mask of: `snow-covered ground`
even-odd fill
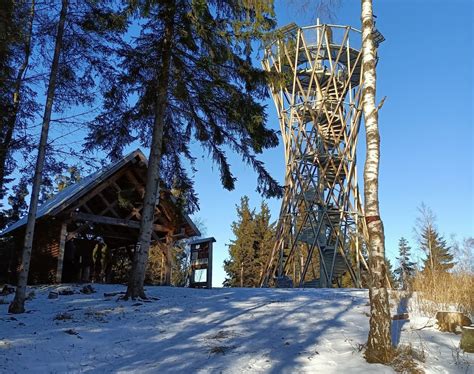
[[[368,296],[365,290],[343,289],[222,289],[204,290],[164,287],[147,287],[147,295],[157,299],[147,302],[124,302],[115,297],[104,297],[104,292],[125,291],[124,285],[93,285],[97,292],[89,295],[77,294],[51,299],[47,298],[49,291],[57,287],[34,287],[36,297],[27,303],[27,313],[20,315],[7,315],[8,304],[0,304],[0,373],[144,372],[149,373],[301,373],[392,373],[392,368],[380,365],[370,365],[365,362],[360,349],[368,334]],[[411,322],[396,322],[393,330],[401,330],[401,334],[393,334],[403,344],[409,342],[414,346],[422,346],[427,360],[421,366],[429,373],[474,373],[474,354],[464,354],[457,349],[460,339],[458,335],[440,332],[431,327],[434,321],[410,315]],[[7,302],[13,299],[11,295],[2,299]]]

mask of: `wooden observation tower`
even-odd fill
[[[263,63],[264,69],[276,75],[270,86],[278,114],[284,146],[286,171],[285,176],[285,190],[278,223],[276,243],[261,281],[262,287],[271,283],[281,287],[330,287],[341,284],[341,277],[347,272],[354,286],[361,287],[360,268],[367,267],[362,251],[366,230],[357,177],[356,150],[362,113],[361,108],[362,80],[361,32],[348,26],[328,25],[315,25],[304,28],[291,24],[279,30],[273,43],[266,47]]]

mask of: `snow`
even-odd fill
[[[119,285],[92,285],[98,291],[93,294],[60,295],[58,299],[47,299],[49,291],[57,289],[53,286],[34,287],[35,297],[26,304],[28,313],[17,315],[7,315],[8,304],[0,304],[0,372],[5,373],[95,373],[112,372],[165,373],[169,372],[188,373],[316,373],[356,372],[371,373],[393,373],[392,367],[365,363],[360,347],[367,340],[368,326],[368,294],[366,290],[346,289],[221,289],[205,290],[165,287],[147,287],[147,295],[155,299],[150,302],[118,300],[118,296],[104,297],[104,292],[124,291],[126,287]],[[460,336],[437,331],[432,327],[418,328],[432,324],[429,319],[418,316],[409,322],[399,321],[393,327],[401,329],[400,342],[423,346],[427,359],[422,365],[427,373],[470,373],[474,365],[474,355],[458,351]],[[4,298],[4,303],[13,299],[11,295]],[[74,286],[76,292],[82,287]]]

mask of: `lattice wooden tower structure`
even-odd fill
[[[271,88],[279,118],[284,147],[286,169],[285,180],[285,190],[277,230],[277,240],[267,267],[262,276],[262,287],[274,282],[277,286],[326,287],[340,284],[342,275],[348,273],[355,287],[360,287],[360,268],[366,265],[362,252],[365,228],[357,178],[356,149],[361,119],[362,67],[360,50],[361,32],[348,26],[328,25],[316,25],[302,28],[292,24],[279,30],[278,35],[274,42],[266,47],[263,65],[265,70],[276,73]]]

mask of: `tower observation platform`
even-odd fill
[[[283,140],[285,163],[285,190],[278,222],[276,242],[261,280],[261,286],[272,285],[286,287],[324,287],[341,286],[343,282],[352,281],[353,286],[361,287],[361,269],[368,268],[363,254],[366,230],[357,177],[356,150],[362,114],[361,107],[362,86],[361,32],[349,26],[320,24],[304,27],[291,24],[277,31],[277,37],[265,49],[263,64],[265,70],[274,74],[270,87],[277,111]]]

